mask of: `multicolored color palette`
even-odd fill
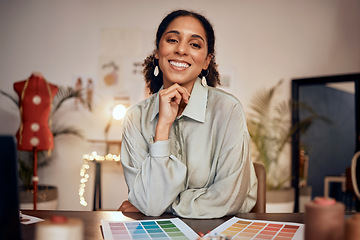
[[[105,240],[115,240],[119,239],[124,240],[138,240],[136,239],[147,240],[155,239],[164,240],[189,240],[196,239],[198,236],[193,230],[177,217],[172,219],[168,219],[150,220],[140,221],[124,222],[108,221],[102,220],[102,226]]]
[[[304,233],[304,224],[289,223],[275,222],[263,221],[247,220],[234,217],[211,231],[210,235],[222,235],[230,236],[234,240],[259,240],[257,239],[266,240],[292,240],[303,239]]]

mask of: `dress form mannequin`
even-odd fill
[[[26,80],[14,83],[14,89],[19,97],[19,103],[21,118],[21,126],[16,134],[17,142],[17,146],[19,150],[28,151],[33,151],[34,155],[34,171],[33,175],[34,199],[34,210],[36,210],[37,190],[37,184],[38,180],[37,173],[37,151],[49,150],[47,151],[53,150],[53,136],[48,123],[49,121],[49,116],[52,104],[53,98],[56,94],[58,90],[58,87],[47,82],[43,77],[41,73],[35,72]]]
[[[14,89],[19,97],[19,102],[21,118],[21,125],[16,135],[18,142],[18,150],[32,151],[34,147],[38,150],[49,150],[53,149],[53,136],[48,123],[53,98],[56,94],[58,90],[57,86],[48,83],[43,77],[41,73],[33,73],[27,80],[14,83]]]

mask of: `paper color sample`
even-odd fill
[[[21,214],[22,218],[20,219],[20,223],[23,224],[24,224],[26,225],[35,223],[40,222],[45,220],[43,219],[42,219],[28,215],[24,214]]]
[[[143,240],[147,239],[176,240],[195,240],[198,236],[194,231],[179,218],[172,218],[170,219],[163,219],[151,220],[135,221],[127,222],[115,221],[111,221],[101,220],[102,227],[105,240],[115,240],[119,239],[124,240],[132,240],[139,239]]]
[[[269,221],[249,220],[233,217],[213,230],[207,235],[211,236],[220,235],[222,234],[230,237],[235,240],[251,240],[260,239],[265,240],[269,239],[274,240],[304,240],[304,224],[291,223],[285,222],[273,222]]]

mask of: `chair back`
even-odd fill
[[[266,211],[266,172],[265,168],[262,164],[258,163],[253,163],[254,165],[256,175],[258,182],[257,197],[257,201],[255,205],[251,211],[251,213],[265,213]]]
[[[18,178],[17,154],[15,138],[12,136],[0,136],[0,181],[2,184],[0,195],[0,239],[12,239],[16,240],[21,239],[20,223],[19,214],[19,201]]]

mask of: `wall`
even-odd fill
[[[177,8],[190,8],[205,14],[213,23],[217,36],[217,60],[221,72],[233,76],[230,91],[237,96],[247,110],[255,91],[271,86],[281,79],[285,80],[280,98],[290,98],[290,83],[292,78],[360,72],[360,2],[356,0],[318,0],[290,1],[282,0],[262,1],[258,0],[240,1],[213,1],[201,0],[193,1],[185,0],[178,2],[163,0],[148,1],[144,0],[126,1],[111,0],[101,1],[90,0],[67,1],[47,1],[43,0],[21,1],[1,0],[0,5],[0,89],[13,94],[12,86],[14,82],[25,79],[34,71],[40,71],[50,82],[60,85],[71,85],[75,75],[97,76],[99,56],[102,50],[101,33],[104,28],[137,29],[148,33],[143,45],[152,47],[157,26],[166,13]],[[56,139],[56,158],[50,166],[40,170],[40,182],[54,184],[59,187],[59,209],[89,210],[92,206],[82,207],[78,200],[79,172],[82,162],[82,154],[91,150],[92,146],[85,141],[74,137],[66,138]],[[126,196],[126,189],[119,166],[108,166],[103,168],[103,208],[115,210]],[[73,105],[68,103],[58,118],[65,123],[71,122],[83,130],[86,137],[95,136],[100,138],[106,121],[101,114],[89,113],[83,110],[73,112]],[[20,122],[17,107],[0,95],[0,134],[14,134],[17,130]],[[92,179],[85,190],[87,199],[91,203],[92,189]],[[143,48],[142,52],[146,54],[152,50]],[[97,93],[95,99],[101,99],[101,94]],[[95,109],[102,108],[95,101]],[[290,159],[286,159],[285,164],[290,164]]]

